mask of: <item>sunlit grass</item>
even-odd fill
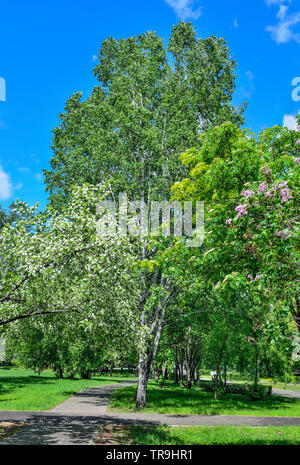
[[[121,438],[123,444],[150,445],[300,445],[300,427],[287,426],[279,427],[261,427],[257,428],[244,426],[240,427],[236,426],[207,426],[185,427],[151,426],[135,426],[124,428]]]
[[[147,407],[141,410],[144,413],[185,414],[217,415],[221,414],[240,415],[275,416],[300,416],[300,400],[278,396],[272,396],[264,400],[254,401],[245,395],[235,394],[227,394],[219,400],[215,401],[213,397],[213,393],[204,392],[199,388],[194,387],[189,390],[174,385],[170,382],[166,387],[161,388],[157,385],[153,383],[149,383],[147,397]],[[132,386],[126,388],[118,389],[114,392],[109,405],[110,410],[118,410],[135,411],[135,405],[134,397],[136,387]]]
[[[38,411],[49,410],[67,399],[81,390],[86,388],[117,383],[125,380],[125,378],[114,374],[113,377],[108,376],[94,377],[88,380],[81,379],[77,378],[73,380],[69,379],[57,379],[52,371],[44,371],[40,376],[31,370],[6,368],[0,368],[0,410],[34,410]]]

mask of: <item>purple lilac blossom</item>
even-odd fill
[[[283,181],[279,183],[277,187],[279,188],[286,187],[288,186],[288,182],[287,181]]]
[[[282,198],[281,203],[287,202],[289,200],[294,198],[290,195],[290,190],[289,188],[285,188],[281,190],[280,195]]]
[[[299,157],[295,159],[294,158],[294,162],[298,164],[299,167],[300,165],[300,157]]]
[[[276,231],[275,234],[276,237],[279,237],[283,239],[286,239],[287,237],[284,231]]]
[[[261,168],[260,172],[265,174],[265,176],[270,176],[272,172],[272,169],[271,169],[266,166],[265,166]]]
[[[246,190],[242,192],[241,195],[247,198],[248,198],[255,194],[254,190]]]
[[[236,212],[238,213],[237,218],[238,219],[240,219],[243,215],[247,215],[249,213],[246,210],[247,204],[241,205],[242,204],[238,205],[235,209]]]
[[[268,183],[265,182],[261,183],[258,187],[258,193],[260,193],[264,192],[267,188],[267,184]]]

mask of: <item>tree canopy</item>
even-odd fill
[[[74,372],[86,377],[103,364],[132,359],[137,364],[139,376],[136,399],[136,407],[145,407],[148,380],[153,368],[157,376],[174,371],[174,381],[182,383],[185,371],[187,388],[197,379],[201,368],[216,370],[214,387],[215,399],[223,392],[228,368],[234,367],[251,375],[256,390],[260,372],[281,374],[293,370],[293,341],[299,330],[300,307],[297,293],[299,274],[299,132],[277,126],[265,130],[258,137],[242,126],[244,107],[236,108],[231,104],[235,85],[235,63],[223,38],[198,38],[192,24],[181,22],[173,28],[167,47],[156,33],[150,32],[126,39],[106,39],[99,50],[99,64],[93,69],[99,83],[85,101],[79,92],[68,98],[60,124],[54,131],[52,156],[49,170],[44,171],[50,203],[44,213],[21,202],[15,203],[9,216],[0,209],[0,327],[7,329],[7,337],[11,347],[15,344],[23,361],[39,370],[49,365],[63,376],[74,376]],[[205,237],[200,247],[186,247],[185,237],[142,237],[118,234],[105,236],[97,234],[98,202],[110,200],[118,201],[121,193],[126,193],[130,203],[157,200],[204,202],[205,220]],[[105,219],[117,226],[119,218],[112,215]],[[139,205],[131,211],[131,217],[138,216]]]
[[[82,102],[80,93],[73,94],[66,104],[64,113],[60,115],[61,123],[54,131],[53,146],[53,156],[50,161],[51,169],[44,171],[51,204],[58,206],[68,200],[73,185],[87,182],[94,184],[109,182],[111,187],[111,197],[117,199],[119,192],[126,192],[130,199],[169,199],[170,188],[184,170],[178,159],[181,152],[197,144],[201,130],[230,120],[240,125],[243,121],[243,108],[235,109],[231,102],[235,84],[235,62],[231,57],[229,49],[225,41],[216,37],[198,38],[192,24],[182,22],[174,27],[167,47],[156,33],[150,32],[126,39],[106,39],[99,50],[99,63],[93,71],[99,82],[88,99]]]

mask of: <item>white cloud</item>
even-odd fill
[[[290,3],[294,0],[266,0],[266,2],[268,6],[273,5],[280,5],[286,3]]]
[[[294,31],[295,26],[297,26],[300,22],[300,12],[298,12],[291,14],[288,13],[289,6],[292,0],[267,0],[266,2],[268,6],[275,5],[279,7],[276,17],[277,17],[278,21],[276,25],[268,26],[266,27],[266,31],[270,32],[272,38],[275,42],[279,44],[283,43],[287,43],[291,41],[295,41],[300,43],[300,33]]]
[[[92,62],[96,62],[98,59],[97,55],[93,54],[95,55],[92,55],[92,59],[91,57]]]
[[[253,73],[249,70],[245,72],[247,73],[246,74],[249,80],[253,80],[254,78],[254,77]]]
[[[2,166],[0,164],[0,198],[1,200],[5,200],[11,197],[12,195],[13,186],[10,180],[10,178],[8,174],[4,171]]]
[[[31,157],[34,161],[36,166],[39,166],[40,162],[40,161],[37,155],[36,154],[32,154],[30,155]]]
[[[35,178],[38,182],[42,182],[43,178],[43,174],[42,173],[38,173],[34,176]]]
[[[198,3],[198,0],[165,0],[168,5],[172,8],[173,8],[176,14],[181,20],[185,20],[189,18],[192,19],[197,19],[201,16],[202,12],[202,8],[200,7],[195,8],[195,4]]]
[[[272,4],[276,5],[279,5],[286,2],[284,1],[286,0],[266,0],[266,4],[269,6],[274,5]]]
[[[269,26],[265,29],[270,33],[272,38],[275,42],[279,44],[283,43],[287,43],[291,41],[295,41],[300,43],[300,34],[294,32],[292,28],[296,25],[300,23],[300,12],[294,15],[290,15],[284,20],[280,20],[277,25]]]
[[[237,91],[239,95],[241,98],[250,99],[250,98],[255,90],[254,80],[254,76],[252,72],[249,70],[248,69],[245,73],[247,77],[247,82],[246,86],[240,86]]]
[[[279,10],[277,14],[277,18],[281,21],[283,21],[285,18],[288,10],[288,6],[286,5],[281,4],[279,8]]]
[[[293,115],[285,114],[283,118],[283,126],[289,128],[287,129],[295,130],[297,125],[297,121],[295,116]]]
[[[18,164],[17,169],[20,173],[25,173],[29,174],[31,172],[29,168],[28,167],[20,166]]]
[[[237,28],[239,26],[238,23],[237,19],[234,19],[233,26],[235,28]]]

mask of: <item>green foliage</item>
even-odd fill
[[[299,316],[299,303],[297,296],[299,246],[299,158],[295,158],[299,150],[296,144],[297,133],[286,128],[275,127],[267,130],[257,138],[247,130],[242,130],[229,121],[220,126],[210,129],[201,135],[198,146],[182,154],[181,161],[189,170],[189,176],[175,183],[172,189],[174,198],[181,200],[205,201],[205,238],[201,247],[190,250],[178,243],[162,254],[161,259],[167,269],[171,270],[182,290],[182,299],[179,304],[185,314],[208,314],[206,328],[201,330],[206,342],[202,357],[204,367],[220,372],[224,365],[230,368],[236,366],[239,372],[250,375],[256,384],[260,375],[279,376],[290,373],[295,365],[292,359],[292,342],[297,330],[297,323]],[[222,380],[218,375],[218,390]]]
[[[201,394],[207,406],[199,407],[199,392],[190,391],[192,399],[200,413],[218,410],[218,398],[232,410],[233,400],[238,398],[242,406],[239,412],[251,410],[249,397],[274,412],[277,406],[267,389],[258,384],[259,377],[266,375],[288,380],[296,364],[292,357],[294,337],[299,329],[298,267],[299,257],[299,146],[296,132],[277,126],[265,130],[258,138],[247,129],[241,129],[243,108],[232,107],[232,96],[235,86],[235,63],[223,38],[198,38],[192,24],[181,22],[174,27],[167,47],[156,33],[150,32],[126,39],[104,41],[99,52],[99,63],[93,71],[99,82],[85,102],[78,92],[69,98],[54,134],[51,169],[45,171],[47,189],[50,195],[50,204],[44,213],[19,201],[11,207],[9,215],[0,208],[0,325],[8,343],[8,350],[22,362],[38,372],[50,367],[60,376],[72,378],[77,374],[87,379],[100,366],[118,364],[130,359],[135,365],[139,351],[139,369],[144,386],[153,363],[158,377],[165,362],[169,369],[176,365],[174,380],[183,383],[183,370],[186,374],[186,387],[191,389],[192,379],[199,368],[216,370],[216,383],[208,388],[214,390],[215,399]],[[130,200],[188,200],[205,202],[205,238],[200,248],[186,248],[185,238],[155,238],[102,237],[96,234],[97,202],[106,199],[118,200],[120,192],[125,192]],[[237,393],[228,393],[224,387],[227,369],[234,368],[253,380],[253,386],[236,387]],[[158,380],[164,397],[171,394],[167,380]],[[163,344],[157,345],[163,330]]]
[[[160,376],[157,382],[160,388],[163,388],[167,386],[167,381],[164,376]]]
[[[92,322],[118,327],[127,335],[134,326],[135,319],[133,302],[137,296],[134,278],[136,274],[134,267],[136,247],[125,238],[102,237],[96,230],[97,219],[96,206],[105,194],[101,186],[93,187],[85,185],[73,191],[72,201],[61,214],[50,208],[45,212],[36,212],[36,207],[29,207],[23,203],[18,204],[19,219],[12,224],[8,224],[0,230],[0,271],[1,275],[0,292],[0,326],[4,326],[11,322],[36,316],[73,313],[81,316],[79,322],[88,329]],[[118,313],[120,318],[115,318]]]
[[[178,159],[181,152],[198,144],[200,124],[202,130],[229,120],[241,125],[243,109],[236,110],[231,104],[232,96],[235,86],[235,63],[232,59],[225,40],[214,37],[204,39],[196,37],[196,32],[191,24],[182,22],[173,27],[167,51],[163,39],[152,31],[126,39],[107,38],[99,50],[99,63],[93,71],[100,82],[86,101],[81,101],[81,93],[76,93],[67,101],[64,113],[60,115],[61,125],[54,130],[53,147],[54,154],[50,162],[51,170],[44,170],[51,203],[59,208],[69,199],[73,185],[87,183],[96,184],[110,182],[110,197],[116,200],[120,192],[126,192],[130,199],[169,199],[170,187],[185,171]]]

